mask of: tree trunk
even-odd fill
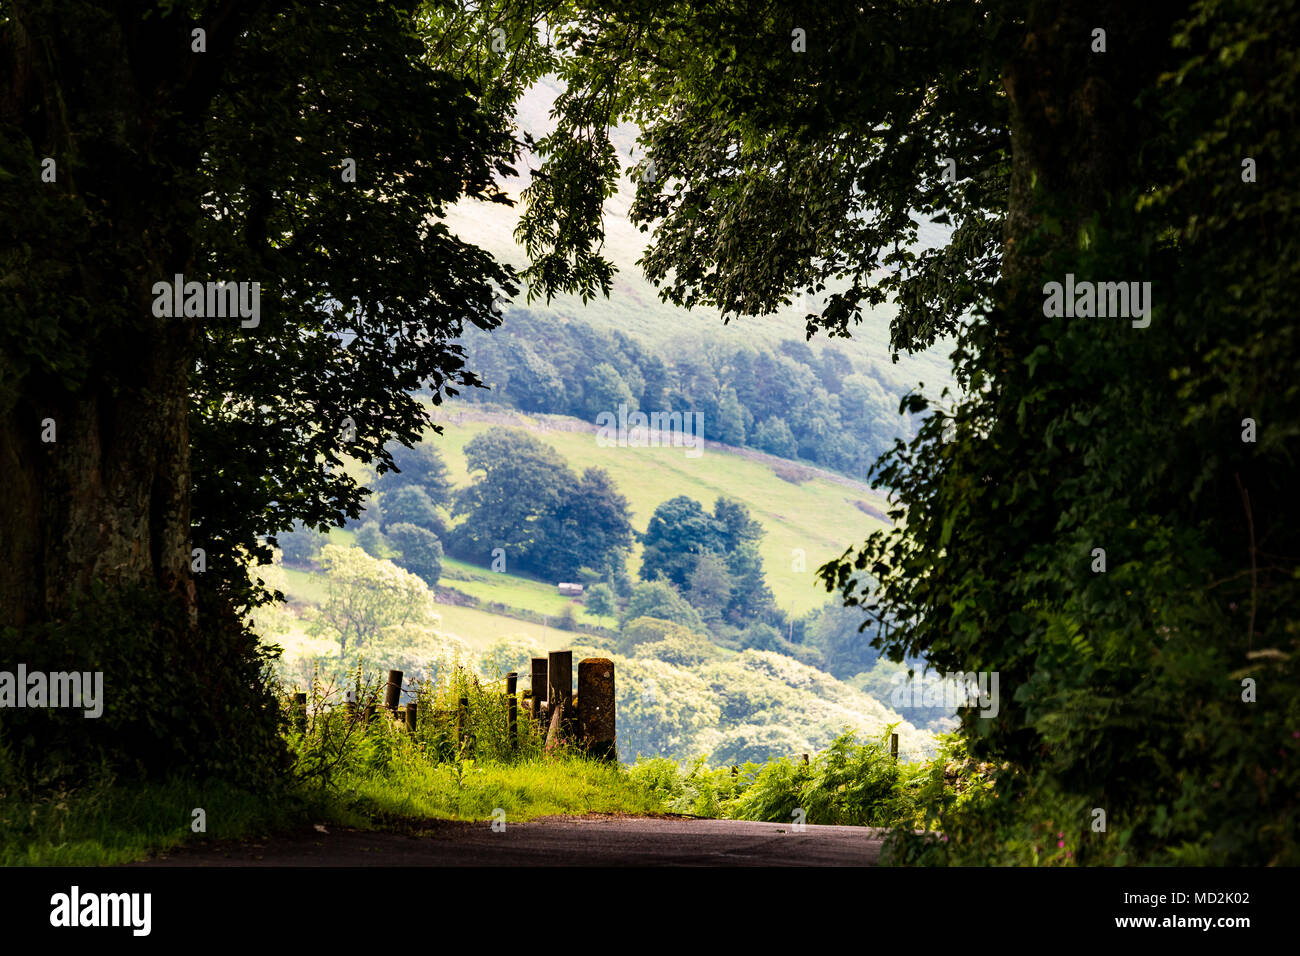
[[[192,52],[188,19],[177,14],[135,21],[133,12],[70,13],[15,1],[9,22],[0,32],[0,125],[32,142],[24,167],[7,168],[31,192],[33,215],[0,230],[4,268],[0,304],[8,314],[0,358],[0,466],[6,479],[0,510],[0,623],[19,627],[60,619],[92,583],[156,588],[182,602],[196,621],[190,546],[189,381],[194,363],[197,319],[154,318],[152,283],[187,272],[193,263],[192,225],[199,214],[196,189],[203,121],[215,91],[228,32],[236,29],[237,2],[209,22],[208,53]],[[40,181],[40,162],[46,156],[56,161],[56,181]]]
[[[1010,308],[1042,308],[1041,269],[1051,257],[1077,248],[1081,228],[1095,212],[1105,221],[1112,198],[1132,187],[1138,156],[1158,125],[1134,105],[1139,92],[1152,86],[1165,61],[1159,53],[1168,47],[1172,26],[1183,7],[1165,0],[1135,5],[1124,0],[1036,2],[1027,15],[1023,42],[1002,72],[1011,107],[1012,172],[1002,265],[1002,301]],[[1048,213],[1058,217],[1060,231],[1053,237],[1039,235],[1028,241]],[[1093,51],[1095,29],[1105,30],[1106,52]]]

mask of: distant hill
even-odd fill
[[[698,337],[764,341],[770,344],[805,340],[803,303],[787,306],[774,316],[742,317],[725,326],[717,312],[701,309],[685,310],[663,302],[638,265],[649,236],[630,224],[627,215],[634,193],[633,182],[624,174],[617,193],[606,203],[605,245],[602,253],[619,268],[610,297],[585,304],[576,296],[561,295],[550,302],[524,303],[522,293],[516,304],[562,321],[581,316],[652,344]],[[887,371],[899,392],[924,382],[926,394],[937,396],[944,385],[951,382],[948,359],[952,344],[945,341],[916,356],[901,355],[895,366],[888,347],[888,323],[893,310],[879,309],[860,325],[844,345]],[[521,268],[527,261],[523,250],[512,237],[521,208],[464,200],[449,211],[448,226],[465,240],[477,244],[503,261]],[[529,91],[521,101],[518,113],[519,127],[539,137],[554,128],[548,114],[560,87],[556,82],[542,82]],[[628,169],[635,162],[636,128],[626,125],[615,130],[612,139]],[[527,183],[528,171],[539,166],[537,158],[529,155],[520,165],[521,178],[500,183],[515,200]],[[942,244],[947,230],[924,222],[920,228],[921,246]]]

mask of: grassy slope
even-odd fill
[[[828,598],[815,579],[816,568],[880,526],[882,522],[858,509],[853,502],[860,499],[883,513],[886,502],[864,486],[840,484],[820,476],[796,485],[779,477],[768,463],[722,449],[708,448],[698,458],[687,458],[683,448],[641,448],[599,447],[593,430],[563,431],[547,425],[573,426],[575,420],[555,416],[519,416],[512,419],[555,448],[576,471],[596,465],[609,471],[621,493],[629,499],[635,529],[643,532],[655,508],[667,499],[684,493],[710,508],[720,494],[743,501],[767,532],[760,546],[769,584],[781,608],[800,614],[825,604]],[[453,406],[436,410],[437,421],[445,427],[442,437],[430,436],[444,453],[452,479],[461,485],[468,481],[463,450],[467,442],[492,426],[491,415],[473,407]],[[804,570],[794,570],[794,549],[804,550]],[[631,566],[634,573],[640,561],[639,544],[634,550]]]
[[[853,502],[862,501],[883,514],[887,506],[881,495],[861,484],[837,482],[820,475],[798,484],[780,478],[767,460],[720,447],[709,447],[697,458],[687,458],[683,448],[600,447],[595,440],[594,427],[562,416],[531,416],[456,403],[433,410],[444,434],[425,436],[444,453],[451,479],[460,486],[469,483],[463,447],[475,436],[503,422],[527,430],[556,449],[576,472],[595,465],[606,469],[629,502],[634,528],[643,532],[656,506],[676,495],[689,495],[709,509],[720,494],[743,501],[767,532],[760,546],[769,585],[780,607],[797,615],[824,605],[829,597],[814,577],[817,567],[884,524],[881,520],[860,510]],[[560,614],[569,601],[557,593],[552,585],[510,574],[501,574],[447,557],[442,583],[487,603],[496,602],[549,616]],[[319,603],[325,593],[319,575],[286,568],[287,594],[298,602]],[[485,612],[468,615],[458,608],[449,610],[460,623],[487,625],[494,633],[513,626],[512,620],[488,621]],[[329,535],[337,543],[352,544],[353,534],[336,528]],[[364,468],[350,464],[349,471],[361,482],[370,481]],[[634,574],[640,565],[640,544],[636,544],[629,566]],[[590,619],[580,610],[579,620],[613,627],[613,619]],[[804,551],[803,570],[794,570],[795,549]],[[481,643],[481,635],[455,632],[475,646]],[[542,634],[542,627],[532,624],[530,633]]]
[[[559,617],[567,607],[572,606],[580,621],[608,627],[617,627],[617,620],[613,617],[594,617],[585,613],[580,604],[558,593],[555,585],[508,573],[499,573],[453,558],[445,558],[440,585],[460,591],[487,603],[496,602],[515,608],[524,609],[549,617]]]
[[[475,650],[483,650],[500,638],[519,636],[533,637],[549,650],[563,649],[574,641],[574,634],[548,625],[524,620],[492,611],[440,603],[437,610],[441,620],[438,630],[458,637]],[[519,595],[529,593],[534,582],[501,574],[498,586],[482,585],[470,589],[461,581],[443,582],[488,601],[497,601],[528,610],[532,605],[519,599]],[[286,595],[292,603],[318,604],[323,600],[326,585],[323,575],[300,569],[285,568]],[[288,633],[274,636],[269,639],[287,648],[295,648],[304,653],[311,647],[309,656],[330,651],[330,645],[307,635],[305,624],[299,623],[291,627]],[[579,621],[593,620],[579,611]],[[562,604],[568,599],[560,598]]]

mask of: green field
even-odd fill
[[[534,638],[549,650],[559,650],[569,647],[579,638],[573,633],[556,628],[474,608],[449,605],[440,605],[437,610],[442,620],[438,629],[460,638],[476,650],[483,650],[499,639],[514,636],[524,636]]]
[[[559,617],[567,607],[572,607],[579,622],[610,628],[617,628],[617,619],[612,616],[590,616],[583,609],[581,603],[559,593],[554,585],[507,573],[499,573],[453,558],[444,558],[442,577],[438,584],[467,594],[487,604],[495,602],[549,617]]]
[[[440,603],[436,609],[441,620],[436,630],[458,637],[476,651],[483,650],[499,639],[514,636],[532,637],[550,650],[562,649],[574,643],[575,635],[549,624],[537,623],[482,609]],[[540,584],[510,575],[498,575],[465,566],[486,576],[491,575],[490,582],[446,580],[442,583],[480,598],[547,615],[560,613],[558,607],[569,603],[569,599],[562,597]],[[295,568],[284,568],[286,596],[291,603],[319,605],[325,597],[326,582],[323,575]],[[271,640],[288,648],[298,648],[310,643],[318,653],[327,653],[330,645],[308,637],[303,624],[291,628],[288,634],[275,636]],[[579,622],[613,627],[617,624],[614,618],[592,618],[576,606]],[[544,590],[546,599],[555,599],[550,603],[540,602],[538,592]]]

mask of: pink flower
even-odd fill
[[[1064,844],[1063,840],[1058,840],[1058,848],[1063,848]]]

